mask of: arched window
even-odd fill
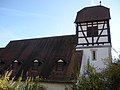
[[[37,59],[33,61],[33,65],[32,69],[34,70],[38,70],[39,65],[39,61]]]
[[[17,60],[16,58],[10,65],[11,66],[7,69],[10,71],[12,70],[12,72],[11,77],[16,76],[16,75],[20,69],[22,64],[22,62]]]
[[[31,62],[32,64],[28,71],[27,75],[31,77],[36,78],[37,75],[38,77],[40,72],[38,71],[42,68],[41,67],[42,62],[37,59],[35,59]]]
[[[64,61],[61,59],[60,58],[57,62],[56,69],[56,71],[63,71],[64,69],[65,61]]]
[[[17,59],[13,61],[11,66],[12,66],[13,69],[17,69],[21,66],[22,62],[17,60]]]
[[[38,70],[40,65],[44,63],[43,62],[36,59],[33,61],[32,71],[33,70]]]

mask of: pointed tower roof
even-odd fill
[[[110,19],[110,13],[109,8],[99,5],[98,6],[86,7],[81,10],[77,12],[77,14],[76,18],[75,23],[84,22],[92,21],[105,20]]]

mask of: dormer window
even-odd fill
[[[22,62],[21,62],[16,59],[16,61],[15,59],[11,65],[13,69],[16,69],[20,67],[18,66],[20,66]]]
[[[18,61],[19,60],[14,60],[14,63],[17,63]]]
[[[33,66],[32,69],[34,70],[38,70],[39,64],[39,62],[36,58],[33,62]]]
[[[13,62],[12,60],[12,64],[11,62],[9,69],[8,67],[8,71],[12,70],[11,78],[12,76],[16,76],[16,75],[20,69],[21,67],[22,62],[17,60],[16,58]]]
[[[56,71],[63,71],[64,69],[65,61],[64,61],[61,59],[60,58],[57,62],[56,69]]]
[[[36,60],[34,60],[34,63],[38,63],[39,62],[36,58]]]
[[[56,61],[59,63],[63,63],[64,61],[60,59],[61,60]]]

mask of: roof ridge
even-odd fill
[[[77,36],[74,34],[70,34],[72,35],[67,35],[55,36],[50,36],[46,37],[34,38],[25,39],[15,40],[11,40],[10,42],[22,41],[31,40],[44,39],[55,38],[59,37],[57,38],[61,37],[65,37],[72,36]]]
[[[82,9],[89,8],[100,7],[108,8],[109,9],[108,7],[101,5],[97,5],[95,6],[91,6],[85,7]]]

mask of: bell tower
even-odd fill
[[[89,60],[92,65],[98,68],[97,69],[101,70],[106,67],[105,66],[103,62],[103,59],[110,58],[111,56],[111,42],[110,27],[109,23],[110,17],[110,13],[109,8],[99,5],[98,6],[86,7],[81,10],[77,12],[77,15],[75,21],[76,28],[77,42],[76,51],[83,50],[83,54],[81,70],[82,72],[80,73],[84,73],[83,72],[88,60]]]

